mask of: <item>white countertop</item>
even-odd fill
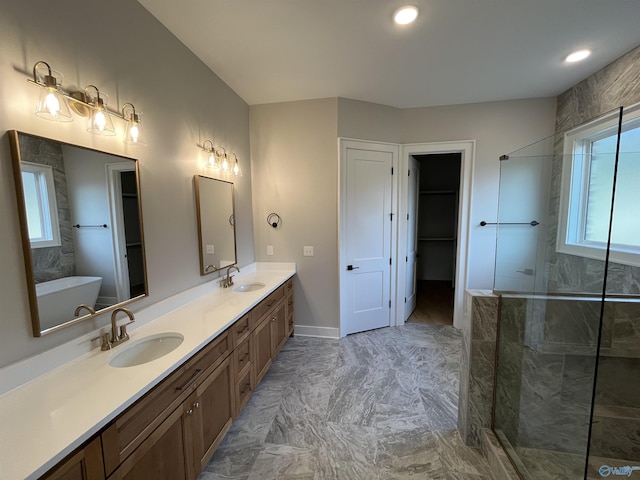
[[[176,308],[182,302],[166,301],[162,314],[130,331],[131,340],[121,346],[149,335],[166,332],[177,332],[184,336],[184,340],[178,348],[163,357],[142,365],[124,368],[115,368],[108,365],[108,359],[119,351],[120,346],[105,352],[96,348],[13,390],[0,396],[0,480],[19,480],[37,478],[96,433],[174,370],[295,273],[295,264],[256,264],[242,268],[243,272],[235,275],[236,285],[253,282],[262,282],[266,287],[252,292],[236,292],[218,287],[216,281],[195,288],[200,294],[206,288],[205,293]],[[157,306],[152,306],[135,314],[144,317],[147,309],[159,314]]]

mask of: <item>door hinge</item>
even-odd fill
[[[411,172],[411,170],[408,170],[408,176],[410,176]]]
[[[392,265],[392,258],[390,258],[390,260],[389,264]]]
[[[394,213],[390,213],[389,216],[390,214],[390,221],[394,221],[393,220]]]
[[[391,167],[391,175],[395,174],[394,173],[394,167]]]
[[[405,259],[406,262],[408,262],[408,256],[406,256]]]
[[[391,300],[389,300],[389,307],[391,310]]]
[[[405,296],[404,298],[404,303],[408,302],[407,301],[407,299]]]
[[[407,221],[408,221],[410,217],[409,218],[409,214],[407,214]]]

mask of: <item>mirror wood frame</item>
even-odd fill
[[[35,337],[39,337],[56,332],[60,330],[93,318],[149,296],[149,288],[147,270],[142,210],[139,163],[137,159],[78,145],[73,144],[42,136],[15,130],[9,130],[8,134],[10,145],[18,211],[20,234],[21,234],[23,255],[31,315],[33,333]],[[144,283],[144,293],[106,307],[96,311],[42,330],[38,308],[33,261],[27,219],[21,166],[23,162],[20,150],[20,134],[74,148],[111,156],[120,161],[134,162],[135,168],[138,206],[137,210],[139,221],[140,244],[142,248],[141,255]]]
[[[232,265],[237,265],[237,245],[235,219],[235,187],[233,182],[219,179],[202,175],[194,175],[194,184],[196,204],[196,210],[198,234],[199,257],[200,263],[200,274],[203,276],[218,272]],[[234,262],[222,267],[214,267],[214,269],[208,270],[205,264],[204,252],[205,250],[203,228],[203,216],[205,207],[202,203],[201,198],[201,182],[210,180],[222,183],[230,186],[232,215],[234,219],[232,224],[233,228]]]

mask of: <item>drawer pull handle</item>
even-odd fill
[[[241,363],[243,363],[249,359],[249,354],[248,352],[238,361]]]
[[[243,390],[241,390],[240,394],[242,395],[246,393],[251,390],[251,385],[252,384],[248,383],[244,386]]]
[[[193,405],[194,410],[195,409],[199,409],[200,408],[200,404],[199,402],[195,402]]]
[[[249,332],[249,327],[248,325],[243,328],[245,329],[238,329],[237,332],[240,336],[241,335],[245,333]]]
[[[276,321],[276,317],[273,317],[271,320],[271,322],[275,322]]]
[[[269,308],[276,303],[277,299],[276,300],[272,300],[269,304],[266,305],[267,308]]]
[[[197,378],[202,374],[203,370],[201,369],[197,369],[189,380],[182,386],[176,388],[176,391],[181,391],[185,390],[196,381]]]

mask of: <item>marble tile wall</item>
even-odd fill
[[[71,217],[67,189],[67,185],[62,151],[60,143],[47,141],[46,139],[20,134],[20,153],[22,161],[42,164],[52,166],[56,195],[56,199],[60,229],[61,246],[31,249],[34,277],[36,283],[75,275],[76,269]]]
[[[621,106],[627,107],[640,102],[640,47],[637,47],[599,71],[557,96],[556,132],[564,132]],[[556,253],[555,248],[548,248],[548,291],[561,292],[597,292],[599,285],[601,290],[604,268],[604,261]],[[549,247],[555,246],[559,204],[562,161],[562,135],[558,135],[552,167],[548,226],[548,240]],[[640,269],[636,267],[611,263],[609,266],[608,293],[635,294],[640,293]]]
[[[458,429],[466,445],[480,447],[482,430],[491,426],[495,364],[495,356],[498,314],[498,297],[486,292],[472,291],[466,291],[464,302],[465,327],[463,331],[463,339],[460,384],[460,388],[458,400]]]

